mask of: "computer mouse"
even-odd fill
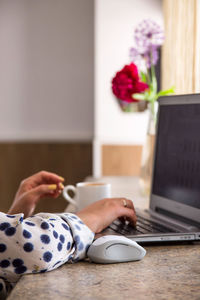
[[[140,260],[145,256],[146,252],[146,250],[134,241],[122,236],[112,235],[107,235],[96,239],[91,245],[88,250],[87,255],[92,262],[99,263],[107,264],[108,263],[115,263],[133,261]]]

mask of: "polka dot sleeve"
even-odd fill
[[[82,259],[86,257],[86,253],[94,238],[94,234],[77,216],[73,214],[68,213],[64,213],[60,215],[69,225],[73,239],[74,246],[74,250],[73,257],[71,257],[72,262],[74,262]]]
[[[41,273],[52,270],[67,262],[75,262],[86,257],[87,249],[94,239],[94,234],[76,215],[65,213],[57,215],[55,214],[41,213],[25,219],[23,218],[23,214],[11,215],[0,213],[0,300],[4,298],[6,291],[8,292],[10,288],[14,286],[21,275],[32,273]]]

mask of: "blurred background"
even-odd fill
[[[200,60],[199,55],[200,35],[199,22],[200,0],[32,0],[0,0],[0,177],[0,211],[7,212],[21,180],[40,170],[46,170],[55,172],[66,178],[65,184],[73,184],[83,180],[88,176],[98,177],[105,176],[134,176],[139,174],[142,149],[145,140],[147,124],[147,112],[127,114],[121,111],[111,91],[111,81],[116,72],[126,64],[130,63],[129,50],[133,43],[133,32],[137,24],[144,19],[150,18],[165,28],[165,42],[161,52],[161,62],[160,79],[163,89],[175,84],[177,94],[199,92],[199,84]],[[56,200],[43,199],[39,205],[37,211],[59,212],[65,208],[66,203],[61,197]]]

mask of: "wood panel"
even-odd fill
[[[141,160],[142,146],[138,145],[103,145],[102,148],[102,175],[105,176],[117,175],[126,176],[130,176],[139,175],[140,173]]]
[[[200,75],[200,39],[199,35],[200,21],[198,16],[200,7],[199,0],[164,0],[163,3],[165,30],[165,40],[162,52],[162,88],[167,89],[173,85],[175,86],[175,93],[178,94],[191,93],[200,92],[199,73]]]
[[[62,176],[66,179],[65,184],[75,184],[76,182],[83,181],[85,177],[92,174],[92,143],[0,143],[0,211],[7,212],[8,209],[13,199],[20,182],[25,178],[41,170],[45,170],[55,172]],[[61,212],[66,206],[66,202],[61,196],[57,199],[42,199],[37,208],[36,212],[42,211],[55,212]]]

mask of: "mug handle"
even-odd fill
[[[75,186],[71,185],[68,185],[64,187],[63,192],[63,196],[66,200],[77,208],[78,208],[78,204],[76,202],[68,193],[68,191],[72,191],[74,194],[74,198],[76,195],[77,190]]]

